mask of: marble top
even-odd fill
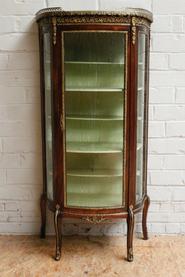
[[[138,8],[125,8],[121,10],[115,11],[65,11],[61,8],[63,7],[53,7],[49,8],[45,8],[40,10],[36,13],[36,20],[38,20],[45,17],[56,16],[66,16],[70,17],[77,16],[102,16],[110,16],[116,17],[133,16],[145,18],[151,22],[153,21],[153,17],[152,13],[147,10]]]

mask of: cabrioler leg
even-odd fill
[[[148,195],[146,195],[144,199],[143,209],[142,220],[142,224],[143,236],[144,240],[147,240],[148,238],[147,223],[147,218],[148,210],[150,203],[150,199]]]
[[[61,220],[60,207],[59,205],[56,205],[56,208],[54,216],[54,222],[56,237],[56,245],[55,260],[58,261],[60,260],[61,256],[61,248],[62,242],[61,225]]]
[[[127,259],[129,262],[133,261],[133,238],[134,222],[134,218],[133,207],[134,206],[130,205],[128,210],[127,227]]]

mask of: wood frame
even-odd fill
[[[148,102],[149,80],[149,43],[150,25],[152,21],[152,16],[150,12],[138,9],[129,9],[119,13],[113,12],[65,12],[58,8],[40,10],[36,16],[39,27],[40,68],[41,104],[42,132],[43,172],[43,193],[41,197],[41,237],[45,238],[46,222],[46,206],[54,213],[54,222],[56,234],[56,252],[55,259],[59,260],[61,256],[61,221],[63,217],[80,218],[91,223],[100,223],[113,218],[126,218],[128,230],[127,233],[127,261],[133,261],[133,244],[134,214],[143,211],[142,224],[144,240],[148,238],[146,222],[147,214],[150,200],[147,194],[147,147],[148,125]],[[127,115],[126,119],[127,123],[126,133],[125,174],[126,185],[125,200],[125,207],[115,208],[72,208],[64,206],[65,158],[65,113],[63,89],[64,82],[63,77],[62,47],[62,32],[75,30],[94,31],[125,31],[128,33],[127,66],[127,89],[126,93],[127,101]],[[137,110],[137,68],[138,32],[143,31],[146,35],[147,50],[145,80],[145,96],[144,127],[143,190],[143,196],[142,201],[136,203],[136,144]],[[52,40],[51,51],[51,75],[53,122],[53,200],[47,199],[46,162],[45,99],[44,65],[43,42],[43,33],[46,26],[49,28]]]

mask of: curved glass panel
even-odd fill
[[[47,191],[47,195],[48,199],[53,199],[53,171],[52,150],[52,121],[51,102],[52,104],[51,97],[51,62],[50,37],[50,33],[44,33],[43,43],[44,51],[44,70],[45,90],[45,126],[46,146],[46,173]]]
[[[143,194],[143,160],[144,152],[143,148],[144,138],[144,113],[145,91],[145,74],[146,68],[145,70],[146,58],[146,35],[143,33],[139,32],[138,37],[138,66],[137,97],[137,152],[136,157],[137,155],[136,166],[136,202],[142,200]]]
[[[124,106],[125,96],[124,92],[125,84],[124,80],[125,70],[126,32],[78,32],[64,32],[64,70],[65,74],[64,79],[66,122],[66,184],[65,188],[66,192],[66,205],[78,207],[119,207],[124,205],[124,186],[123,181],[124,171],[123,167],[124,157]]]

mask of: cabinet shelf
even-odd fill
[[[112,143],[102,143],[96,142],[98,143],[90,142],[68,142],[67,145],[67,153],[122,153],[122,148],[120,144]]]
[[[83,120],[92,121],[90,120],[97,121],[123,121],[123,116],[91,116],[93,117],[86,115],[67,115],[66,118],[68,120]]]
[[[119,65],[123,66],[125,64],[122,62],[103,62],[87,61],[66,61],[63,63],[68,64],[75,64],[84,65],[82,64],[87,65]]]
[[[75,64],[84,65],[82,64],[87,65],[125,65],[125,63],[123,62],[109,62],[101,61],[103,62],[89,61],[65,61],[64,64]],[[141,66],[144,64],[141,62],[139,62],[138,65]],[[50,61],[47,62],[50,63]]]
[[[67,196],[67,204],[70,206],[92,207],[97,207],[116,206],[116,208],[119,204],[121,206],[122,199],[122,195],[120,194],[107,194],[83,193],[68,193]]]
[[[103,170],[98,169],[88,170],[84,170],[78,169],[80,170],[69,170],[67,173],[68,176],[85,177],[116,177],[121,177],[123,174],[121,169],[119,170],[101,169]]]
[[[124,89],[122,88],[69,88],[65,89],[65,91],[66,93],[71,92],[117,92],[121,93],[119,92],[124,92]]]

